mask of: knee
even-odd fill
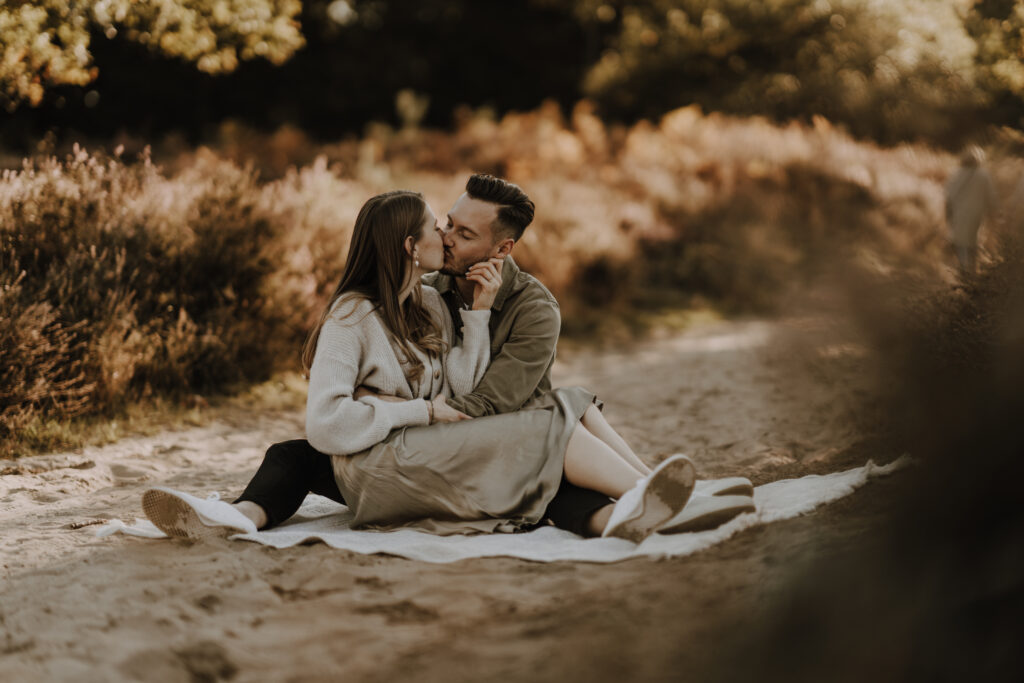
[[[264,460],[275,461],[287,456],[286,455],[290,449],[289,444],[294,442],[283,442],[281,443],[276,443],[270,446],[265,453]]]
[[[293,462],[300,459],[313,457],[320,454],[304,439],[297,439],[288,441],[276,443],[270,446],[267,450],[265,456],[265,460],[272,461],[288,460]]]

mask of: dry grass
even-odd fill
[[[204,162],[172,178],[164,178],[146,157],[134,165],[78,150],[63,163],[50,158],[27,163],[20,172],[6,172],[0,185],[0,266],[0,293],[4,314],[0,322],[0,341],[5,360],[0,368],[0,442],[23,438],[47,442],[39,422],[115,413],[131,401],[158,395],[174,398],[239,382],[266,378],[281,347],[279,307],[269,295],[266,282],[277,267],[271,255],[278,227],[258,210],[260,191],[253,172],[225,162]]]
[[[949,155],[916,145],[886,149],[853,140],[821,119],[811,127],[703,114],[692,107],[673,112],[657,122],[608,129],[583,101],[566,122],[553,105],[498,120],[465,111],[454,133],[372,127],[362,139],[318,146],[291,128],[266,137],[229,125],[211,147],[183,150],[171,141],[157,147],[158,168],[145,151],[137,161],[75,149],[68,157],[31,160],[0,178],[0,351],[0,454],[17,454],[29,427],[77,417],[115,415],[128,404],[161,396],[180,403],[190,396],[266,379],[272,371],[294,367],[299,341],[340,273],[353,220],[362,202],[375,192],[401,187],[420,190],[442,216],[472,171],[494,172],[521,184],[539,205],[537,219],[515,251],[519,262],[545,282],[562,302],[565,332],[575,337],[629,335],[682,309],[768,312],[842,262],[880,274],[911,272],[931,281],[947,277],[941,186],[954,161]],[[1005,190],[1021,169],[1007,160],[996,165],[996,178]],[[58,448],[60,438],[30,440]]]

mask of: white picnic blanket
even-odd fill
[[[320,496],[309,495],[295,517],[276,528],[251,534],[234,534],[230,539],[250,541],[282,549],[305,543],[322,542],[334,548],[365,554],[387,554],[425,562],[444,563],[479,557],[511,557],[540,562],[571,561],[605,563],[640,557],[677,557],[691,554],[719,543],[747,528],[799,516],[849,494],[872,478],[887,475],[909,464],[911,458],[904,456],[886,466],[876,466],[872,461],[861,467],[836,473],[776,481],[755,488],[754,496],[757,512],[742,515],[714,530],[672,535],[653,535],[638,545],[621,539],[605,538],[584,538],[554,527],[544,527],[526,533],[459,536],[439,536],[411,529],[382,532],[350,530],[352,516],[347,508]],[[132,526],[115,519],[96,532],[99,537],[119,533],[152,538],[167,537],[147,520],[136,519]]]

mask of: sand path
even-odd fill
[[[195,492],[238,493],[269,443],[302,435],[301,413],[252,414],[236,411],[208,426],[122,441],[99,448],[0,463],[0,680],[158,681],[265,680],[350,680],[552,680],[570,678],[669,680],[706,653],[708,641],[766,595],[798,565],[852,533],[865,515],[877,514],[851,503],[830,506],[830,511],[742,534],[710,552],[670,561],[635,560],[614,565],[538,564],[507,559],[474,560],[439,566],[382,556],[362,556],[317,545],[283,550],[227,541],[193,545],[124,537],[94,538],[95,524],[105,519],[138,517],[141,491],[156,483]],[[556,366],[555,383],[589,386],[605,400],[608,418],[650,463],[679,450],[691,455],[703,476],[746,475],[757,483],[862,464],[868,457],[850,411],[866,387],[854,347],[840,343],[820,320],[723,322],[618,352],[577,351]]]

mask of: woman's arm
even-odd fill
[[[430,425],[436,422],[447,423],[473,418],[447,405],[446,397],[442,394],[438,394],[430,402],[428,409]],[[387,394],[379,394],[364,386],[356,388],[355,397],[357,401],[366,398],[374,398],[386,402],[402,402],[410,400]]]
[[[490,362],[490,332],[488,327],[491,311],[487,310],[459,311],[463,324],[461,345],[451,345],[444,359],[444,369],[452,395],[456,396],[471,392],[483,376]],[[451,341],[455,339],[453,328],[447,338]],[[441,307],[447,318],[447,310],[442,303]]]
[[[490,319],[490,308],[469,311],[461,310],[459,314],[462,322],[463,337],[461,345],[455,345],[455,327],[450,313],[437,290],[425,285],[422,290],[424,305],[441,328],[443,339],[448,345],[442,360],[445,379],[450,395],[457,395],[471,391],[483,375],[489,362],[490,331],[488,326]]]
[[[392,429],[403,426],[426,425],[429,421],[429,410],[425,400],[418,399],[396,402],[387,402],[370,396],[357,401],[354,397],[355,387],[362,366],[372,364],[374,352],[385,353],[391,349],[375,349],[367,343],[365,328],[372,320],[365,316],[359,321],[328,319],[321,330],[310,375],[306,415],[307,438],[312,446],[322,452],[333,455],[343,455],[360,451],[382,441]]]

